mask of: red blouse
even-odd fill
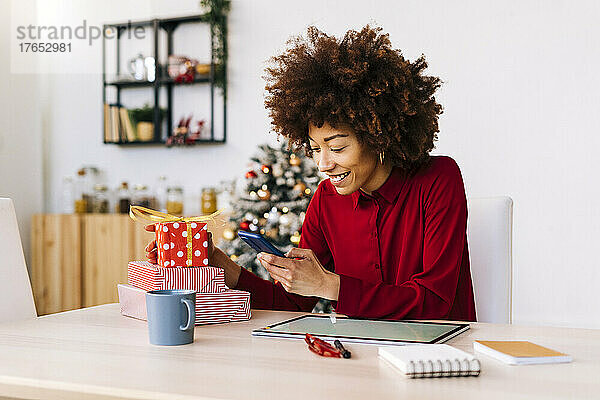
[[[467,217],[467,205],[463,182],[459,168],[451,157],[433,156],[430,164],[411,177],[406,177],[401,169],[395,168],[385,183],[370,196],[359,190],[349,195],[339,195],[328,180],[322,181],[309,204],[302,230],[300,247],[312,249],[324,267],[340,275],[340,287],[338,301],[334,303],[336,312],[357,317],[391,319],[443,319],[475,321],[476,317],[471,279],[466,231]],[[243,269],[236,288],[251,291],[251,308],[303,311],[310,311],[318,299],[288,293],[280,284],[275,285]]]

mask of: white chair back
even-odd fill
[[[37,317],[32,291],[23,253],[15,212],[12,200],[5,198],[0,198],[0,316],[0,322],[4,322]]]
[[[467,232],[469,245],[470,263],[474,290],[477,318],[478,322],[503,323],[512,323],[512,232],[513,202],[510,197],[503,196],[501,197],[475,198],[468,200],[468,215]]]

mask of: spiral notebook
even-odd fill
[[[472,355],[456,348],[443,344],[418,344],[393,347],[379,347],[378,353],[379,357],[401,371],[409,378],[424,378],[447,377],[470,376],[478,376],[481,370],[479,360]]]

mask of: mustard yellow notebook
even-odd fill
[[[474,350],[478,352],[497,359],[508,364],[519,365],[534,364],[557,363],[572,362],[572,357],[566,354],[526,341],[478,341],[474,341]]]

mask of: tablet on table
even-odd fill
[[[305,315],[277,323],[252,331],[252,336],[259,336],[303,339],[306,333],[328,340],[338,339],[342,341],[362,343],[398,345],[417,343],[441,343],[469,329],[469,324],[445,322],[395,321],[348,318],[338,316],[335,323],[326,315]]]

